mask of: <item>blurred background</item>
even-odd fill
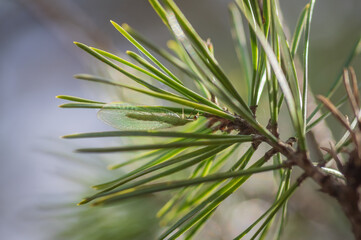
[[[87,186],[112,177],[106,169],[107,158],[89,156],[78,156],[72,153],[76,143],[60,140],[59,136],[71,133],[108,129],[97,119],[94,110],[65,110],[57,107],[61,102],[55,95],[63,94],[109,100],[107,93],[98,91],[97,87],[72,79],[75,73],[95,73],[100,66],[71,42],[77,41],[113,52],[120,53],[133,48],[109,23],[110,18],[119,23],[127,23],[164,48],[170,35],[146,0],[0,0],[0,157],[0,239],[16,240],[75,239],[153,239],[152,234],[156,234],[158,224],[154,215],[164,201],[161,197],[128,202],[113,209],[106,209],[102,212],[93,210],[94,214],[88,214],[74,205],[87,193]],[[314,93],[326,93],[339,71],[342,64],[361,32],[361,0],[317,0],[311,29],[310,62],[310,85]],[[290,201],[291,216],[284,239],[330,239],[351,239],[347,222],[338,208],[328,197],[316,192],[315,186],[308,182]],[[228,0],[178,0],[177,3],[204,39],[210,37],[215,47],[216,57],[229,75],[236,75],[238,67],[230,33],[230,25],[227,7]],[[242,192],[220,207],[223,213],[216,214],[202,234],[210,239],[231,239],[258,217],[267,206],[267,198],[272,198],[275,192],[269,192],[268,184],[261,183],[256,179],[246,184]],[[280,0],[285,20],[292,33],[300,12],[308,0]],[[107,234],[98,236],[87,227],[94,225],[108,229]],[[354,64],[357,74],[361,79],[361,61],[359,57]],[[118,238],[114,229],[129,234]],[[335,127],[334,136],[340,136],[341,132]],[[328,122],[333,127],[335,123],[331,118]],[[344,93],[339,91],[335,99]],[[124,226],[125,218],[130,221]]]

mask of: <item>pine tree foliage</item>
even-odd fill
[[[115,204],[124,200],[172,190],[172,197],[156,214],[167,228],[158,239],[175,239],[182,236],[190,240],[214,213],[219,205],[255,174],[273,172],[277,180],[278,190],[269,209],[234,239],[241,239],[252,231],[251,239],[262,239],[268,234],[275,234],[275,239],[280,239],[287,217],[287,202],[306,178],[312,179],[323,191],[336,199],[350,220],[356,238],[361,239],[361,213],[357,206],[359,198],[358,188],[361,184],[361,115],[357,79],[351,67],[353,59],[361,52],[361,38],[356,42],[337,77],[325,97],[319,96],[319,103],[312,112],[307,112],[309,101],[309,48],[310,30],[315,0],[306,5],[301,13],[291,39],[287,38],[280,17],[280,8],[277,0],[236,0],[228,6],[232,25],[231,31],[242,75],[237,79],[231,79],[216,59],[213,44],[199,35],[173,0],[148,0],[174,38],[168,45],[171,51],[158,47],[126,24],[120,25],[111,21],[117,31],[138,49],[138,53],[127,51],[130,61],[103,50],[76,42],[77,46],[106,65],[133,81],[132,86],[107,77],[84,74],[75,75],[78,79],[125,89],[130,93],[136,92],[161,100],[162,106],[134,105],[122,102],[112,102],[108,103],[64,95],[57,97],[71,102],[62,104],[61,108],[99,108],[98,117],[117,130],[101,132],[80,133],[63,136],[68,139],[91,138],[141,138],[150,140],[141,144],[76,149],[82,153],[113,153],[143,151],[128,160],[109,167],[115,169],[134,164],[133,170],[111,181],[92,186],[98,191],[93,195],[85,197],[79,204],[106,205]],[[306,136],[328,116],[336,117],[346,130],[345,135],[329,148],[324,148],[319,159],[312,159],[309,154],[309,148]],[[293,134],[284,139],[279,138],[282,131],[278,126],[280,115],[290,117]],[[263,124],[257,119],[260,99],[267,99],[269,124]],[[334,106],[331,102],[331,98],[343,81],[347,95]],[[352,123],[337,109],[348,101],[351,105],[355,117]],[[298,56],[303,65],[301,69],[295,68],[295,60]],[[298,176],[291,171],[297,166],[303,172]],[[338,156],[340,152],[347,153],[347,158],[343,161]],[[240,82],[244,88],[242,92],[235,87]],[[328,110],[321,114],[322,106]],[[271,226],[278,229],[270,233]]]

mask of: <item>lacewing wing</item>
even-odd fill
[[[103,106],[101,110],[98,113],[98,117],[103,121],[109,125],[117,129],[122,130],[146,130],[168,128],[177,126],[181,126],[192,121],[191,119],[186,119],[171,111],[163,108],[148,106],[136,106],[120,103],[111,103]]]

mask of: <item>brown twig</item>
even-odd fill
[[[355,92],[353,88],[352,90],[349,79],[349,75],[347,69],[344,69],[343,76],[343,80],[344,84],[347,94],[349,100],[355,116],[357,117],[359,110],[359,108],[356,97],[355,96]],[[353,84],[354,86],[354,83]]]

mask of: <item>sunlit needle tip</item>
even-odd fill
[[[111,165],[106,168],[109,170],[114,170],[115,165],[114,167],[114,165]]]
[[[88,199],[84,199],[76,205],[79,205],[77,206],[83,205],[89,202],[89,200]]]

